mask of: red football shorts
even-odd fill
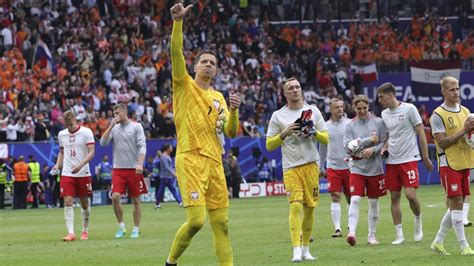
[[[148,193],[148,190],[142,174],[137,174],[134,169],[113,169],[112,174],[112,185],[111,189],[114,194],[116,192],[124,195],[127,191],[130,198],[134,198],[144,194]]]
[[[402,186],[406,188],[408,187],[419,188],[419,178],[418,165],[418,161],[412,161],[408,162],[399,164],[386,164],[386,188],[391,191],[401,191]]]
[[[386,195],[385,180],[383,175],[373,176],[365,176],[351,173],[350,178],[350,188],[351,196],[363,196],[367,195],[370,198],[378,198],[382,196]]]
[[[454,170],[447,166],[443,167],[440,167],[440,177],[441,183],[445,190],[446,195],[448,198],[458,196],[466,196],[470,195],[470,170],[468,169],[458,171]]]
[[[326,175],[328,182],[328,192],[344,192],[344,194],[349,195],[350,195],[350,185],[349,181],[350,177],[350,173],[349,169],[341,170],[337,170],[329,168],[326,171]]]
[[[63,197],[67,196],[83,198],[92,196],[92,185],[90,176],[84,177],[79,177],[61,176],[60,181],[60,196]]]

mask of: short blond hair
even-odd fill
[[[358,104],[359,102],[363,102],[367,104],[369,104],[369,100],[367,96],[366,95],[358,94],[360,95],[355,95],[353,100],[352,103],[354,106]]]
[[[440,81],[441,89],[444,90],[446,89],[448,84],[454,84],[459,87],[459,83],[458,79],[455,78],[450,76],[446,76]]]
[[[344,101],[338,98],[332,98],[329,103],[329,106],[332,106],[333,103],[342,102]]]
[[[127,111],[127,106],[126,108],[125,104],[121,103],[117,103],[119,104],[116,104],[113,108],[114,111],[118,109],[121,109]]]
[[[75,118],[75,113],[71,110],[67,110],[67,111],[63,113],[63,116],[64,120],[68,122],[71,121],[75,120],[76,116]]]
[[[287,84],[292,81],[298,81],[296,77],[291,77],[289,78],[284,82],[283,89],[286,89],[287,88]]]

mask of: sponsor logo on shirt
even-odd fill
[[[449,129],[456,128],[456,124],[455,126],[453,117],[449,116],[447,120],[448,120],[448,127]]]

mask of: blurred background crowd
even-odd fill
[[[189,67],[199,49],[213,49],[218,53],[219,71],[213,86],[226,96],[231,89],[240,93],[243,102],[240,108],[241,135],[256,137],[264,135],[271,113],[284,105],[280,84],[286,77],[295,76],[301,81],[307,102],[317,105],[325,115],[329,112],[329,100],[334,97],[344,98],[348,117],[353,115],[350,105],[351,96],[362,92],[363,80],[353,66],[376,64],[380,72],[407,72],[408,62],[426,59],[461,59],[463,69],[472,69],[474,65],[474,33],[467,12],[468,1],[391,1],[369,0],[360,1],[232,0],[183,1],[196,4],[185,23],[184,53]],[[72,108],[83,125],[89,127],[99,139],[113,116],[111,107],[118,102],[127,103],[131,117],[142,124],[148,138],[174,138],[176,133],[173,120],[170,55],[169,46],[172,23],[168,8],[176,1],[154,0],[0,0],[1,49],[0,68],[0,142],[25,141],[44,141],[55,137],[64,126],[61,116],[64,111]],[[421,108],[420,113],[426,117],[429,111]]]

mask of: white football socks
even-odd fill
[[[74,234],[74,212],[73,207],[64,207],[64,212],[66,228],[67,228],[68,234]]]
[[[466,240],[464,229],[463,219],[462,221],[463,211],[461,210],[452,210],[451,213],[452,222],[456,237],[461,247],[461,249],[464,249],[468,244]]]
[[[369,204],[368,217],[368,236],[371,237],[375,237],[376,229],[378,221],[379,215],[379,203],[378,199],[368,199]]]
[[[448,209],[442,219],[439,230],[434,241],[435,242],[439,244],[443,244],[444,242],[444,240],[449,230],[452,226],[453,225],[452,222],[451,213],[450,209]]]
[[[340,222],[341,218],[341,207],[340,203],[331,202],[331,212],[332,220],[335,230],[341,230]]]
[[[469,221],[468,216],[469,215],[470,203],[463,203],[463,223],[465,224]]]
[[[87,209],[85,209],[81,208],[82,224],[83,227],[82,231],[84,232],[88,232],[89,219],[91,210],[90,206],[89,205]]]
[[[359,208],[361,197],[359,196],[352,196],[351,199],[351,203],[349,209],[349,234],[354,235],[355,235],[356,230],[358,222],[359,216]]]

